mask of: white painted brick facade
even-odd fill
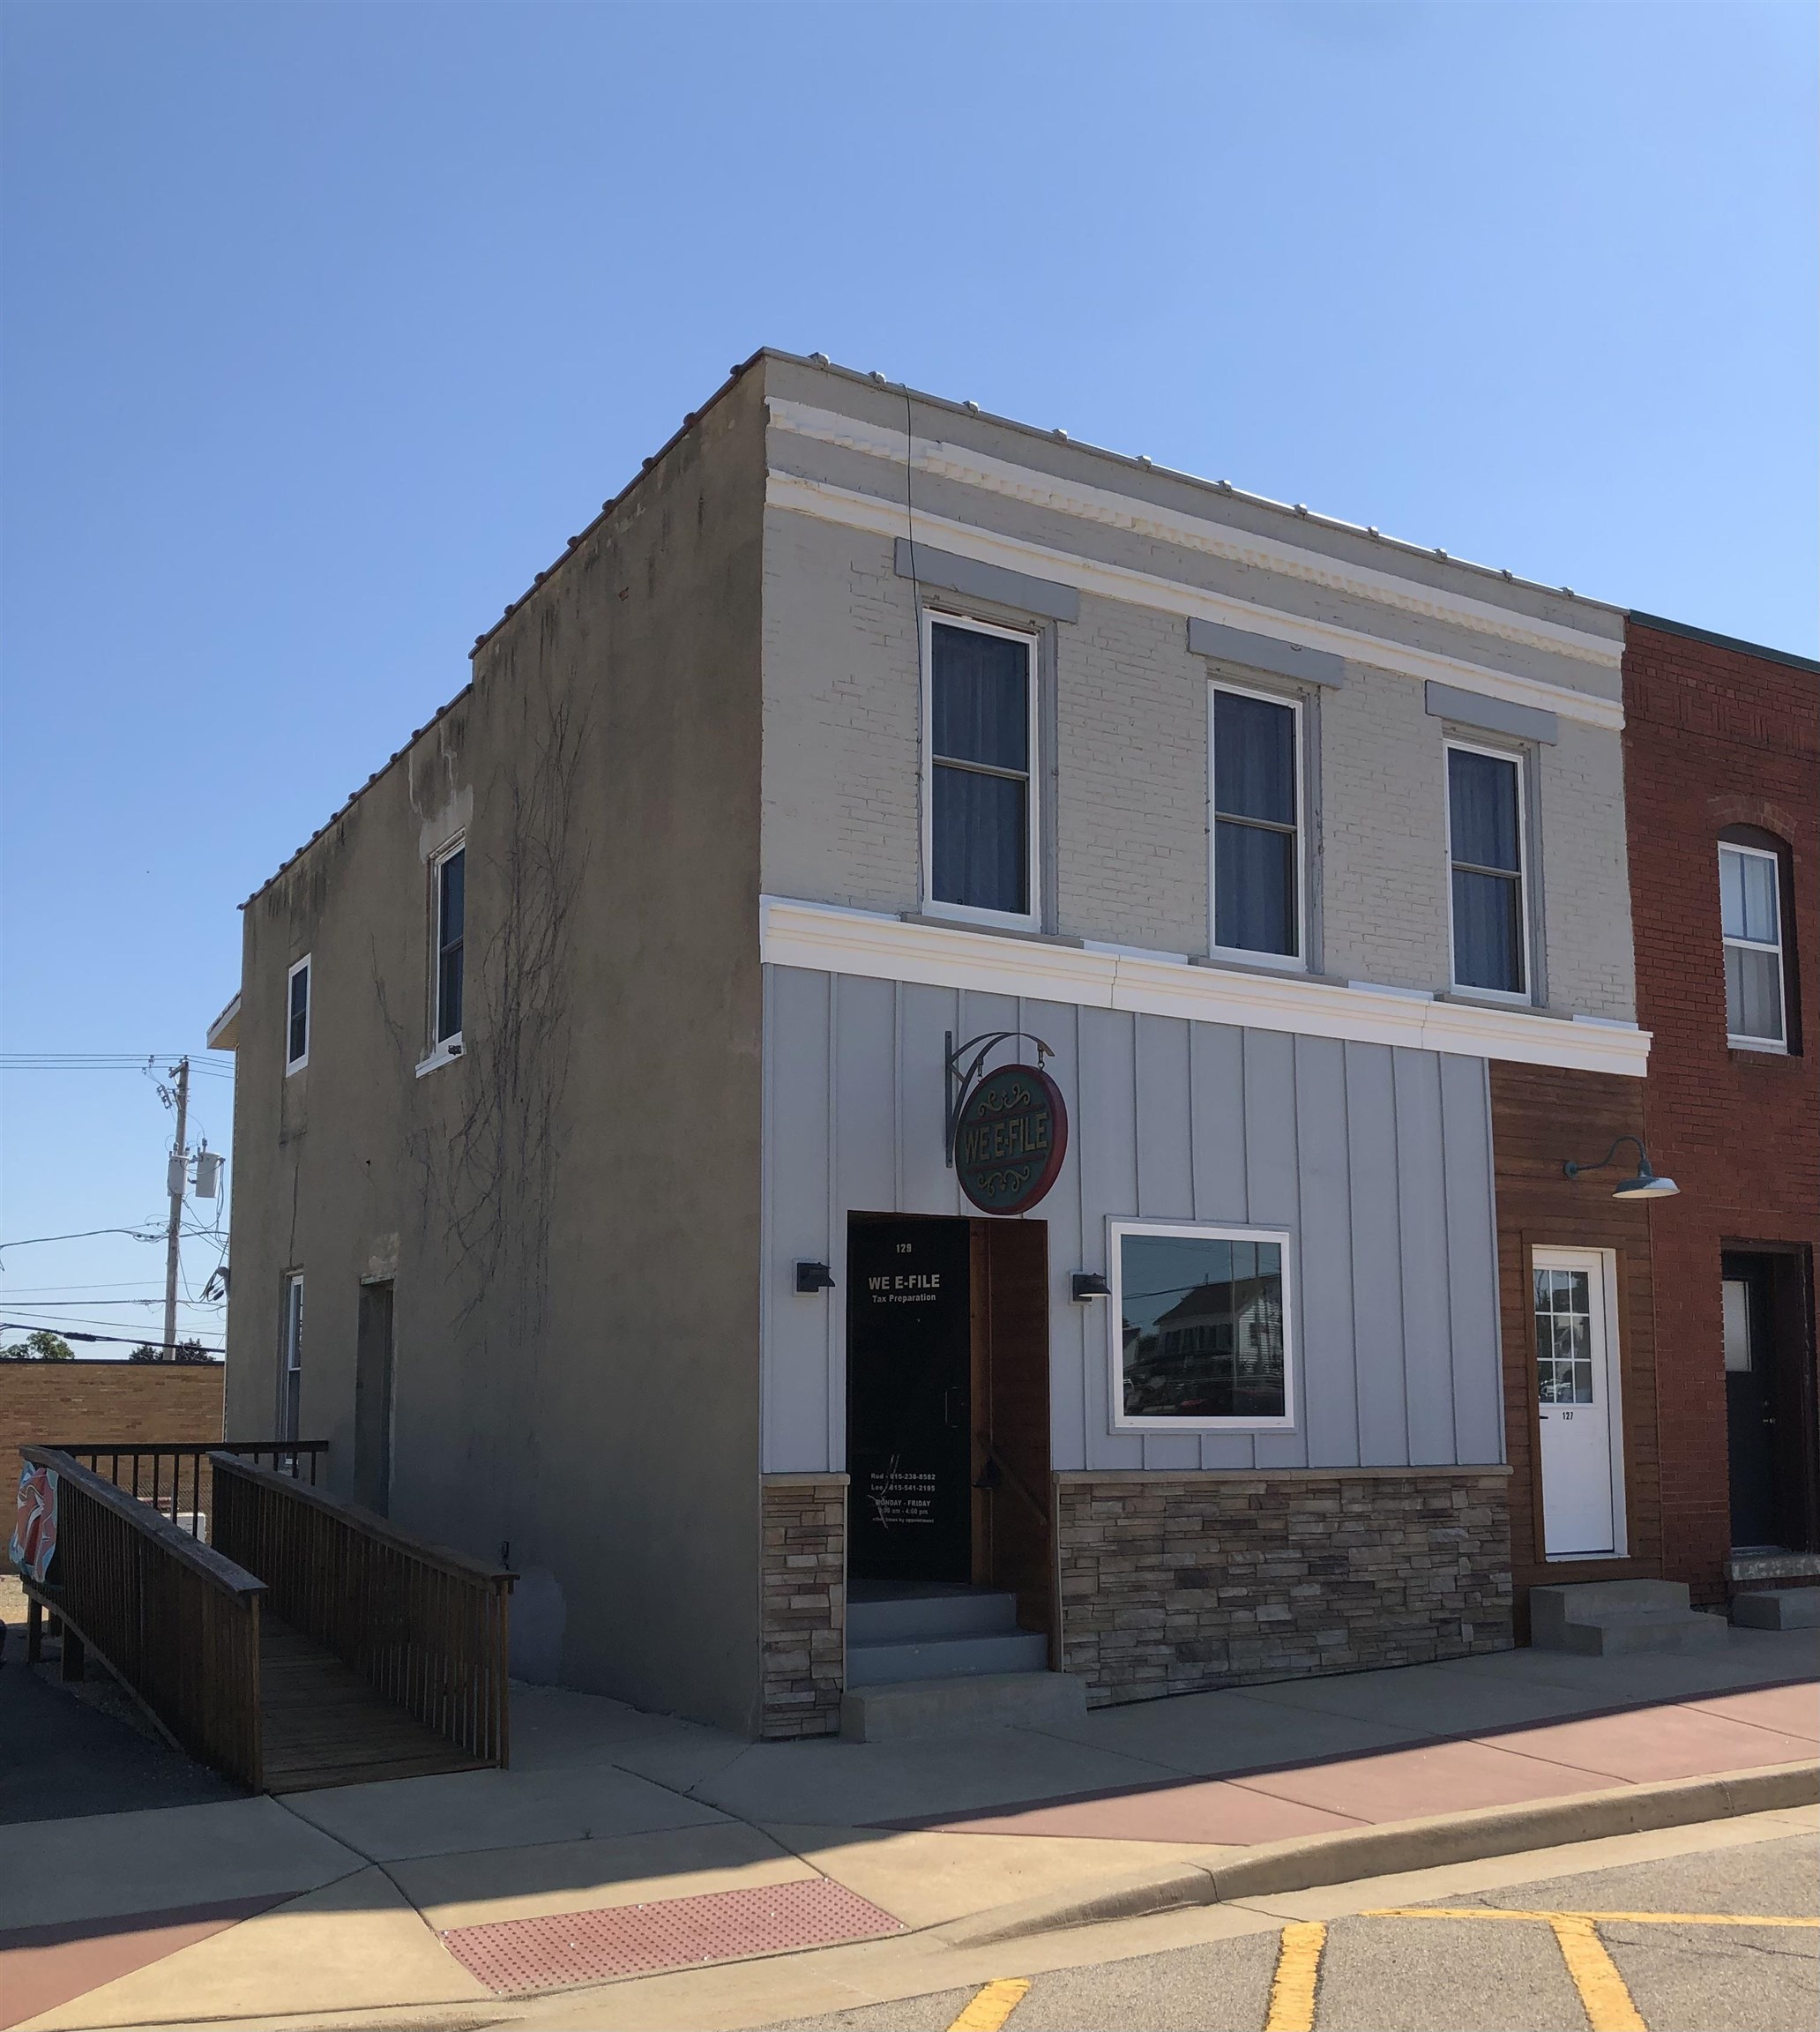
[[[915,911],[921,904],[918,663],[913,587],[895,574],[889,541],[774,508],[766,511],[762,884],[766,892],[881,911]],[[1078,622],[1055,625],[1055,930],[1069,936],[1197,955],[1208,951],[1207,661],[1190,654],[1181,617],[1084,594]],[[1427,714],[1422,684],[1399,673],[1349,662],[1345,686],[1313,697],[1321,773],[1308,863],[1320,925],[1319,966],[1327,975],[1436,991],[1450,982],[1443,722]],[[1634,1013],[1620,735],[1562,719],[1559,742],[1530,751],[1525,769],[1540,851],[1547,999],[1555,1009],[1628,1020]]]

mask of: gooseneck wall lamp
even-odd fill
[[[1671,1197],[1678,1194],[1679,1187],[1672,1178],[1658,1176],[1652,1168],[1645,1147],[1640,1139],[1631,1134],[1617,1138],[1603,1158],[1595,1163],[1583,1163],[1570,1160],[1563,1165],[1564,1175],[1570,1179],[1582,1174],[1610,1168],[1618,1150],[1626,1144],[1634,1144],[1637,1153],[1637,1166],[1635,1175],[1623,1180],[1614,1190],[1612,1197],[1627,1200]]]

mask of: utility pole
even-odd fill
[[[187,1107],[190,1062],[186,1055],[175,1069],[175,1149],[167,1170],[170,1196],[164,1311],[163,1359],[174,1362],[175,1348],[175,1311],[180,1265],[181,1227],[187,1178]]]

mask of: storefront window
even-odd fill
[[[1115,1346],[1115,1423],[1140,1426],[1221,1425],[1287,1427],[1292,1423],[1286,1233],[1114,1223],[1112,1324]]]

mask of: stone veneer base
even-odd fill
[[[762,1736],[769,1740],[838,1734],[845,1679],[846,1604],[845,1533],[847,1477],[845,1474],[779,1475],[764,1476],[761,1627],[763,1685]]]
[[[1415,1663],[1511,1647],[1513,1607],[1506,1468],[1222,1473],[1087,1472],[1056,1475],[1063,1669],[1086,1680],[1090,1705],[1100,1706],[1298,1676]]]

